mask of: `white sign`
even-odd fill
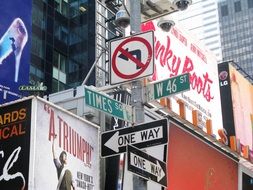
[[[66,180],[72,180],[71,188],[78,190],[89,189],[94,190],[99,188],[99,164],[98,131],[97,126],[83,119],[51,105],[46,102],[38,101],[36,110],[34,110],[35,126],[32,130],[31,137],[32,137],[31,146],[33,151],[30,155],[35,158],[32,159],[30,171],[32,179],[31,180],[32,183],[31,188],[36,187],[35,189],[57,189],[58,184],[61,184],[59,178],[61,167],[66,168],[65,175],[62,180],[62,183],[66,183]],[[66,162],[62,159],[64,154]]]
[[[158,183],[165,175],[166,170],[164,172],[159,162],[154,163],[136,154],[132,153],[130,153],[130,165],[134,166],[147,172],[152,175],[156,176]],[[141,160],[142,162],[142,163],[138,161]],[[145,164],[145,165],[143,164],[144,162]]]
[[[117,130],[109,131],[102,133],[101,138],[101,154],[103,157],[110,156],[121,153],[126,152],[126,146],[129,145],[133,145],[139,148],[154,146],[167,143],[167,119],[160,119],[162,120],[158,120],[146,123],[141,124],[133,127],[129,127],[123,128]]]
[[[161,161],[154,157],[138,149],[133,146],[128,146],[127,153],[128,166],[128,170],[140,176],[149,180],[151,180],[164,186],[167,187],[166,165],[166,163],[162,161]]]
[[[179,106],[176,100],[180,99],[184,101],[186,106],[186,119],[192,123],[192,110],[197,110],[199,114],[199,120],[198,124],[205,132],[206,128],[206,120],[208,119],[212,120],[213,133],[217,135],[218,133],[218,129],[222,128],[222,117],[218,76],[217,61],[214,55],[203,47],[199,41],[193,38],[190,34],[185,32],[178,24],[168,33],[162,31],[157,25],[157,21],[151,21],[142,25],[142,30],[145,31],[151,30],[155,31],[155,42],[154,46],[155,58],[155,71],[152,77],[153,82],[177,76],[186,73],[190,73],[190,91],[171,97],[171,105],[172,111],[179,113]]]
[[[146,77],[152,75],[154,71],[154,58],[153,53],[154,55],[153,49],[154,41],[153,32],[152,31],[130,36],[125,38],[118,39],[110,42],[110,81],[111,85],[126,82],[140,78]]]
[[[144,131],[133,132],[133,133],[119,135],[119,131],[116,132],[105,144],[105,146],[118,153],[119,151],[119,147],[121,147],[125,146],[129,144],[133,144],[142,142],[146,142],[158,139],[162,139],[163,137],[163,131],[162,126],[159,126],[159,127],[148,129]]]

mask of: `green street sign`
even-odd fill
[[[102,111],[108,114],[123,120],[134,123],[134,111],[133,106],[127,105],[113,99],[105,94],[102,94],[93,89],[89,88],[85,86],[85,104],[96,109],[100,111]]]
[[[146,86],[146,100],[147,102],[151,101],[172,95],[185,91],[190,90],[189,73],[188,73],[181,75],[161,81],[150,84]]]

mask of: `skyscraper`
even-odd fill
[[[224,1],[219,1],[218,5],[220,26],[220,30],[222,49],[223,60],[225,61],[229,60],[233,60],[245,71],[253,78],[253,64],[252,66],[253,60],[253,0],[222,0]]]
[[[183,14],[180,12],[173,13],[173,19],[176,20],[176,24],[178,24],[182,27],[186,29],[188,31],[195,37],[202,42],[203,46],[204,45],[215,54],[217,60],[222,60],[221,46],[220,35],[219,23],[218,10],[217,0],[193,0],[191,5],[188,9],[183,12]]]
[[[96,34],[95,23],[96,15],[95,7],[96,1],[92,0],[33,0],[32,9],[32,40],[31,51],[30,74],[30,82],[43,82],[47,87],[47,93],[51,93],[56,92],[77,86],[81,84],[89,70],[95,59],[95,38]],[[95,77],[94,73],[90,78],[89,83],[94,85]]]

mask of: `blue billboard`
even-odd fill
[[[8,0],[4,1],[1,1],[0,12],[0,77],[0,104],[19,99],[22,95],[19,90],[19,86],[23,85],[27,85],[29,82],[29,70],[30,56],[31,26],[32,20],[31,18],[32,0]]]

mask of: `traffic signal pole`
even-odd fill
[[[131,93],[131,105],[135,107],[135,114],[136,124],[143,123],[144,121],[144,106],[142,98],[143,96],[143,92],[142,81],[138,80],[132,82]],[[142,30],[140,30],[141,24],[141,10],[140,1],[138,0],[129,0],[130,6],[130,28],[131,33],[138,33]],[[144,179],[135,175],[133,175],[133,190],[146,190],[147,188],[147,180]]]

